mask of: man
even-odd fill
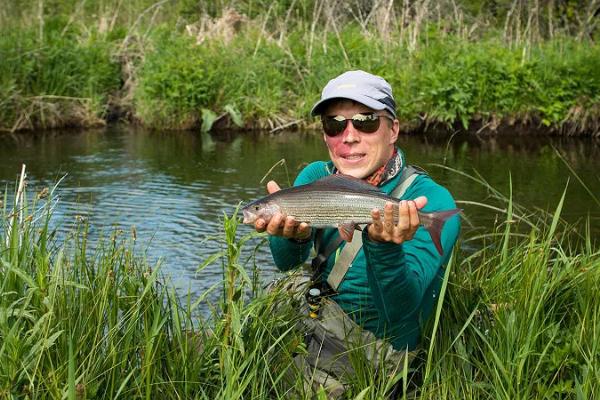
[[[364,180],[385,192],[401,199],[399,206],[387,202],[383,210],[372,209],[372,223],[361,231],[355,231],[353,242],[358,239],[358,247],[350,257],[341,256],[350,243],[339,239],[340,234],[335,228],[317,232],[306,223],[278,213],[268,221],[261,219],[255,220],[255,230],[270,234],[270,245],[276,266],[285,272],[306,262],[314,243],[321,253],[332,243],[339,243],[339,248],[325,256],[316,275],[321,283],[335,281],[328,302],[341,312],[326,313],[332,320],[335,315],[345,320],[322,329],[316,345],[309,348],[308,365],[313,368],[321,368],[329,382],[318,381],[335,397],[343,391],[343,374],[352,370],[348,360],[340,361],[350,338],[360,329],[363,340],[370,337],[379,343],[366,358],[387,362],[381,343],[392,344],[394,354],[411,355],[418,344],[422,326],[430,315],[439,292],[444,271],[459,232],[459,217],[454,215],[445,223],[441,235],[443,254],[439,253],[429,234],[419,224],[418,209],[429,212],[456,208],[450,193],[425,174],[408,167],[401,150],[394,146],[400,131],[391,87],[383,78],[361,71],[349,71],[331,80],[323,90],[321,98],[312,109],[312,115],[321,117],[324,141],[329,151],[330,162],[312,162],[299,173],[294,185],[307,184],[331,174],[344,174]],[[337,348],[324,354],[329,332],[339,331],[340,324],[344,326]],[[269,193],[278,192],[279,186],[271,180],[267,186]],[[393,222],[394,207],[398,207],[399,221]],[[332,359],[329,368],[319,357]],[[340,268],[340,258],[351,258]]]

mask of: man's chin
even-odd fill
[[[343,174],[346,175],[354,177],[354,178],[363,179],[368,176],[368,174],[365,169],[359,168],[347,168],[343,167],[339,168],[338,166],[338,171]]]

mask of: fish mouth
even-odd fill
[[[257,219],[255,214],[246,209],[243,210],[243,222],[244,224],[248,224],[252,223]]]

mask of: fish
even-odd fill
[[[376,187],[357,178],[341,174],[327,176],[311,183],[283,189],[251,202],[242,208],[244,224],[253,224],[257,219],[261,218],[268,222],[277,212],[292,217],[299,222],[304,222],[315,228],[338,228],[341,237],[348,242],[352,240],[353,232],[362,225],[372,223],[371,213],[373,209],[383,210],[386,202],[394,202],[394,224],[398,219],[398,207],[400,200],[382,192]],[[428,232],[439,254],[443,255],[443,249],[441,243],[441,233],[443,226],[448,219],[463,210],[455,208],[450,210],[430,212],[417,211],[420,223]]]

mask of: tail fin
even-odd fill
[[[437,250],[440,255],[443,255],[443,249],[441,243],[441,232],[444,225],[446,221],[452,216],[462,211],[462,209],[455,208],[455,209],[437,212],[425,213],[426,218],[422,218],[426,221],[421,220],[421,222],[427,231],[428,231]]]

